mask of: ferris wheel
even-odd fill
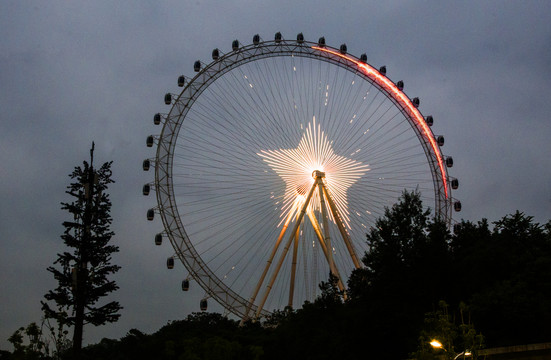
[[[361,258],[367,249],[366,235],[387,208],[396,203],[404,190],[417,191],[434,216],[450,224],[452,211],[461,210],[461,202],[453,200],[451,192],[458,187],[458,180],[447,175],[454,159],[443,154],[444,137],[432,133],[433,117],[420,114],[418,97],[411,99],[405,94],[403,81],[393,82],[386,75],[386,66],[376,68],[368,64],[365,53],[358,58],[349,54],[345,43],[336,49],[327,45],[323,37],[316,42],[306,41],[301,33],[295,40],[285,40],[278,32],[273,40],[265,41],[255,34],[251,45],[243,45],[236,39],[228,53],[213,49],[211,63],[194,62],[195,77],[178,77],[179,93],[167,93],[164,99],[170,110],[154,115],[154,124],[163,126],[160,135],[147,137],[147,147],[156,146],[156,157],[144,160],[143,170],[155,169],[155,181],[144,185],[144,196],[155,190],[158,205],[147,212],[150,221],[159,213],[165,229],[154,238],[157,245],[168,238],[175,254],[167,259],[167,266],[172,269],[176,258],[183,263],[187,272],[182,283],[183,290],[188,290],[190,281],[196,281],[206,292],[200,306],[205,311],[208,298],[213,298],[228,311],[243,319],[263,317],[274,310],[301,305],[317,297],[319,283],[328,279],[330,273],[336,276],[342,291],[352,270],[361,266]]]

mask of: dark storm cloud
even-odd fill
[[[161,97],[168,91],[176,91],[176,77],[181,74],[191,75],[193,60],[209,61],[212,48],[229,51],[233,38],[248,44],[256,33],[269,40],[277,30],[290,39],[302,31],[309,41],[324,35],[334,47],[346,42],[351,53],[358,55],[367,51],[369,62],[376,66],[388,65],[390,79],[405,81],[407,95],[421,97],[421,112],[435,116],[434,132],[446,136],[445,154],[454,156],[455,164],[450,173],[460,179],[461,187],[454,195],[462,201],[464,210],[458,216],[474,221],[486,216],[492,221],[518,209],[543,222],[551,218],[551,202],[549,146],[551,106],[547,89],[551,78],[551,24],[547,19],[551,6],[548,2],[448,2],[430,1],[406,2],[381,2],[283,1],[276,5],[254,1],[226,2],[205,1],[183,2],[127,2],[7,1],[0,3],[0,106],[2,113],[0,140],[2,179],[0,277],[0,348],[8,347],[6,340],[16,328],[41,319],[39,302],[46,291],[56,285],[46,269],[62,249],[59,237],[65,215],[59,208],[59,202],[69,200],[64,193],[72,168],[87,158],[92,139],[96,142],[96,162],[114,160],[114,177],[117,183],[112,186],[114,242],[122,249],[113,259],[124,267],[116,277],[121,289],[112,296],[125,307],[120,323],[86,331],[86,341],[98,341],[102,336],[121,337],[133,326],[149,333],[167,322],[197,310],[203,292],[196,288],[184,294],[178,289],[184,270],[168,272],[163,262],[172,253],[168,246],[154,247],[153,235],[161,230],[160,221],[146,222],[145,211],[154,204],[154,198],[140,196],[141,186],[154,176],[141,170],[141,161],[154,153],[145,147],[145,136],[159,132],[152,124],[152,114],[165,110]]]

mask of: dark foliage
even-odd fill
[[[363,258],[364,268],[354,271],[349,280],[347,300],[343,301],[334,278],[320,285],[323,294],[312,303],[305,303],[300,310],[287,309],[276,313],[261,325],[250,322],[239,328],[237,323],[215,314],[199,314],[182,321],[172,323],[149,337],[133,330],[120,341],[105,340],[86,350],[99,359],[98,351],[105,351],[105,358],[118,354],[123,358],[207,359],[216,357],[229,359],[327,359],[344,358],[405,359],[419,348],[420,335],[436,334],[439,330],[426,314],[442,317],[442,300],[449,304],[449,309],[459,309],[445,314],[446,327],[457,326],[455,347],[460,350],[468,341],[480,343],[483,333],[487,346],[513,345],[551,340],[551,301],[551,225],[541,226],[522,213],[510,215],[497,222],[492,230],[485,219],[477,223],[463,222],[455,234],[450,234],[445,225],[430,218],[430,212],[424,211],[418,194],[405,192],[399,203],[386,211],[366,237],[371,250]],[[448,330],[448,342],[454,342]]]
[[[108,276],[118,271],[121,267],[111,264],[111,255],[118,251],[118,247],[110,244],[111,237],[115,234],[110,230],[112,219],[110,215],[111,203],[106,190],[112,181],[111,162],[104,163],[99,169],[95,169],[85,161],[82,167],[76,167],[70,176],[74,181],[68,187],[67,193],[75,199],[69,203],[62,203],[62,209],[68,211],[72,216],[72,220],[64,222],[65,231],[61,238],[70,250],[59,254],[54,264],[58,264],[61,268],[48,267],[48,271],[52,273],[59,285],[45,295],[47,302],[41,302],[46,318],[51,318],[66,326],[75,326],[74,343],[81,342],[81,330],[83,324],[101,325],[118,320],[121,307],[118,302],[112,301],[100,306],[96,306],[99,300],[119,288],[115,282],[108,279]],[[54,302],[54,307],[49,302]]]
[[[405,192],[399,203],[386,211],[366,236],[370,251],[363,256],[364,268],[354,271],[349,280],[346,301],[333,276],[319,286],[323,292],[313,303],[306,302],[299,310],[287,309],[277,312],[263,322],[248,322],[243,325],[217,314],[202,313],[190,315],[186,320],[171,322],[154,334],[148,335],[134,329],[120,340],[104,340],[83,350],[83,359],[338,359],[345,358],[380,359],[433,358],[440,355],[430,349],[426,339],[441,335],[451,356],[467,347],[475,349],[485,343],[487,347],[524,344],[551,341],[551,246],[551,223],[542,226],[520,212],[507,216],[490,226],[485,219],[477,223],[462,222],[453,235],[445,225],[431,218],[429,212],[424,211],[418,194]]]
[[[397,205],[388,210],[366,237],[371,250],[363,258],[364,268],[354,271],[348,282],[348,298],[347,302],[332,301],[337,288],[322,284],[323,293],[317,301],[289,314],[280,323],[273,335],[274,342],[287,344],[288,354],[279,353],[277,347],[270,348],[268,358],[288,357],[295,358],[365,357],[380,359],[405,359],[418,348],[419,336],[426,324],[425,314],[438,312],[441,299],[448,303],[450,309],[459,309],[448,314],[461,327],[469,326],[484,335],[487,346],[513,345],[549,341],[551,337],[549,324],[551,320],[551,225],[541,226],[522,213],[507,216],[495,223],[492,231],[485,219],[478,223],[463,222],[456,234],[450,234],[445,224],[430,218],[430,214],[423,210],[418,194],[405,192]],[[458,331],[458,349],[464,340]]]
[[[385,217],[378,220],[367,236],[370,251],[363,258],[365,267],[354,272],[349,281],[350,305],[356,314],[352,320],[355,327],[354,336],[358,342],[371,347],[375,356],[381,359],[393,359],[406,358],[409,352],[416,347],[418,334],[423,323],[424,314],[432,310],[439,300],[447,298],[450,291],[449,282],[451,267],[449,248],[450,235],[445,225],[437,221],[431,222],[429,211],[424,211],[418,194],[405,192],[400,202],[385,211]]]
[[[517,212],[496,222],[493,231],[488,230],[488,224],[484,221],[477,224],[463,223],[460,231],[454,238],[455,259],[461,267],[457,269],[457,280],[462,287],[466,300],[470,305],[473,317],[484,334],[489,345],[494,346],[534,343],[551,340],[551,254],[551,223],[542,226],[534,222],[532,217]]]
[[[119,340],[112,340],[104,339],[99,343],[83,349],[82,359],[107,359],[111,360],[122,359],[227,359],[260,359],[263,354],[262,345],[263,341],[262,336],[270,332],[254,324],[250,323],[243,327],[239,327],[239,322],[228,319],[219,314],[211,313],[194,313],[185,320],[171,322],[152,335],[147,335],[135,329],[130,330],[126,336]]]

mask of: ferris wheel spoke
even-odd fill
[[[284,102],[281,96],[281,92],[275,92],[279,89],[284,86],[277,80],[281,77],[273,73],[273,68],[267,66],[263,66],[262,69],[258,69],[254,77],[257,81],[260,88],[265,88],[270,91],[266,93],[262,92],[255,93],[257,101],[250,109],[259,109],[263,120],[271,125],[269,134],[268,132],[269,137],[277,136],[283,141],[290,141],[284,128],[284,124],[288,124],[292,121],[288,114],[288,110],[283,107]],[[255,65],[259,66],[257,62]]]

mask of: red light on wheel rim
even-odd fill
[[[445,197],[448,198],[448,185],[445,176],[444,161],[439,149],[438,145],[431,131],[420,112],[412,103],[406,95],[391,81],[387,77],[380,74],[379,71],[369,65],[349,56],[327,48],[313,46],[311,48],[340,57],[354,63],[368,76],[380,86],[389,93],[393,95],[393,97],[409,114],[421,128],[425,137],[429,142],[437,159],[444,188]]]

